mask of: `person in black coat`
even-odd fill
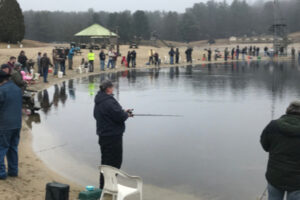
[[[170,60],[170,64],[173,65],[174,63],[174,58],[175,52],[173,48],[171,48],[171,50],[169,52]]]
[[[178,64],[179,64],[179,57],[180,55],[179,48],[176,48],[175,57],[175,63]]]
[[[106,53],[105,55],[103,48],[100,52],[99,56],[100,60],[100,69],[101,71],[105,71],[105,67]]]
[[[18,61],[22,66],[22,70],[25,71],[30,72],[27,67],[27,63],[28,59],[26,56],[24,51],[21,51],[18,57]]]
[[[296,200],[300,199],[300,101],[296,101],[291,103],[286,112],[286,114],[279,119],[270,122],[264,130],[261,136],[261,143],[264,150],[269,153],[269,158],[266,176],[268,183],[269,200],[282,200],[286,192],[287,194],[287,200]]]
[[[233,48],[231,52],[231,59],[234,60],[235,48]]]
[[[43,56],[40,61],[40,66],[41,64],[43,74],[44,82],[44,83],[48,83],[47,77],[48,77],[49,66],[53,66],[53,65],[50,60],[48,56],[47,58],[47,53],[44,53]]]
[[[212,51],[210,47],[207,51],[208,53],[208,61],[211,61]]]
[[[132,67],[135,68],[136,66],[136,60],[137,54],[135,50],[134,49],[131,53],[131,57]]]
[[[131,57],[131,53],[132,52],[128,51],[127,58],[127,67],[130,68]]]
[[[131,110],[124,111],[121,106],[113,96],[114,87],[111,81],[106,80],[101,83],[100,90],[95,98],[94,117],[97,123],[97,134],[99,137],[99,143],[101,151],[101,164],[111,166],[120,169],[122,164],[123,144],[123,134],[125,131],[125,122],[129,117],[133,117]],[[104,184],[104,178],[102,174],[100,176],[100,188],[103,188]]]

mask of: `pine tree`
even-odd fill
[[[23,40],[25,32],[24,17],[21,9],[17,0],[0,0],[0,41],[5,42],[15,43],[20,42]]]
[[[135,36],[139,37],[139,38],[141,37],[146,40],[150,38],[149,22],[147,16],[145,12],[143,11],[137,10],[133,15],[133,28],[135,31]]]

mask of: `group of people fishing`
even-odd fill
[[[238,45],[237,46],[230,49],[227,47],[225,47],[223,53],[218,48],[214,50],[210,48],[206,49],[204,49],[205,53],[202,54],[202,58],[198,60],[205,61],[211,61],[213,60],[218,61],[216,60],[223,58],[225,62],[226,61],[233,60],[237,60],[243,59],[241,60],[251,59],[256,56],[259,60],[262,56],[266,57],[273,57],[277,55],[279,56],[284,55],[284,48],[280,48],[280,51],[276,53],[274,50],[266,46],[263,49],[263,55],[262,55],[262,51],[260,47],[258,46],[246,46],[242,48]],[[177,47],[175,51],[173,47],[172,47],[168,53],[169,55],[169,59],[168,63],[172,65],[175,64],[179,64],[181,58],[180,57],[180,51]],[[156,53],[151,49],[149,55],[149,62],[150,64],[154,64],[161,61],[160,60],[158,54]],[[186,62],[188,63],[192,63],[193,61],[193,53],[194,49],[190,47],[188,47],[185,52],[186,58]],[[291,54],[292,58],[296,58],[296,50],[293,46],[291,49]],[[300,50],[298,53],[300,59]],[[300,64],[300,60],[299,58],[299,62]]]
[[[70,48],[55,48],[52,52],[52,63],[46,52],[44,53],[38,52],[36,61],[38,68],[37,72],[39,73],[45,83],[48,83],[48,76],[49,68],[53,66],[53,75],[58,77],[58,73],[61,72],[63,76],[66,76],[66,62],[68,62],[68,69],[73,71],[73,58],[76,52],[76,48],[72,47]],[[246,60],[247,55],[249,60],[253,57],[261,58],[261,51],[260,47],[254,46],[244,47],[242,48],[238,45],[230,50],[227,46],[222,54],[219,49],[215,49],[213,53],[212,48],[204,49],[207,52],[203,54],[201,60],[204,61],[212,61],[213,57],[215,61],[222,58],[226,61],[231,60]],[[115,69],[117,65],[117,61],[120,54],[111,47],[106,53],[104,49],[102,49],[99,54],[100,68],[101,71],[105,71],[105,69]],[[21,66],[22,72],[31,73],[31,69],[33,69],[35,62],[31,59],[27,58],[25,51],[21,51],[17,59],[18,62]],[[82,58],[80,67],[88,69],[89,72],[94,72],[94,63],[96,59],[95,51],[90,50],[86,58],[88,59]],[[121,61],[121,65],[128,67],[136,67],[137,54],[136,50],[128,51],[126,58],[124,55]],[[169,62],[165,62],[165,64],[179,64],[181,60],[179,48],[171,48],[169,52]],[[150,65],[160,66],[161,62],[162,62],[158,52],[157,53],[152,48],[149,52],[149,60],[147,64]],[[188,63],[193,63],[193,48],[189,47],[185,50],[186,62]],[[273,50],[266,46],[263,50],[263,56],[274,56]],[[294,47],[291,50],[291,54],[294,59],[296,58],[296,51]],[[284,54],[282,52],[278,55]],[[300,55],[299,57],[299,63],[300,61]],[[284,51],[282,48],[281,51]]]
[[[283,200],[284,195],[287,194],[287,200],[300,200],[300,101],[295,101],[290,104],[287,109],[285,114],[277,120],[271,121],[262,132],[260,141],[264,150],[269,153],[269,160],[266,175],[268,186],[269,200]],[[17,58],[12,56],[7,64],[1,65],[0,76],[0,180],[4,180],[8,177],[18,177],[18,147],[22,122],[22,89],[27,85],[22,78],[21,70],[29,70],[26,56],[23,50]],[[122,165],[123,155],[123,135],[125,131],[125,122],[130,118],[135,117],[131,109],[124,110],[114,97],[114,84],[110,80],[106,80],[101,83],[99,91],[95,98],[95,103],[93,115],[96,121],[98,140],[101,152],[101,164],[111,166],[120,169]],[[50,65],[55,67],[54,74],[56,74],[59,66],[61,71],[65,74],[65,62],[68,57],[69,61],[69,69],[73,70],[73,61],[74,51],[62,49],[61,50],[55,49],[53,52],[53,65],[46,54],[38,53],[37,61],[39,73],[44,77],[44,82],[47,82],[48,69]],[[231,50],[231,59],[239,60],[239,55],[260,56],[260,47],[246,47],[242,49],[238,46]],[[99,54],[100,64],[101,70],[105,70],[106,55],[108,57],[107,67],[114,68],[117,55],[111,48],[107,54],[102,49]],[[179,63],[180,54],[179,49],[172,48],[169,52],[170,60],[170,64]],[[136,51],[130,51],[127,56],[127,64],[131,63],[134,68],[136,64]],[[149,54],[149,63],[158,64],[158,53],[151,50]],[[95,53],[91,49],[88,55],[89,65],[94,65]],[[188,62],[192,62],[192,48],[188,48],[185,53]],[[105,184],[103,174],[100,174],[100,188],[103,188]],[[228,47],[224,51],[224,59],[227,60],[229,56]],[[207,60],[211,61],[211,49],[207,49]],[[8,168],[7,170],[4,160],[5,156],[7,158]],[[266,57],[268,50],[267,46],[264,50]],[[94,68],[90,68],[91,73]]]

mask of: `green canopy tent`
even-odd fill
[[[117,43],[117,39],[120,37],[115,33],[98,24],[94,24],[79,32],[74,35],[77,38],[79,38],[79,42],[88,42],[93,43],[97,42],[102,43]]]
[[[112,32],[109,30],[98,24],[93,24],[93,25],[87,28],[76,34],[75,33],[75,37],[81,37],[98,38],[115,38],[119,36],[117,34]]]

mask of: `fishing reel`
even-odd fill
[[[126,112],[128,113],[130,117],[133,117],[135,115],[133,113],[134,109],[128,109]]]

